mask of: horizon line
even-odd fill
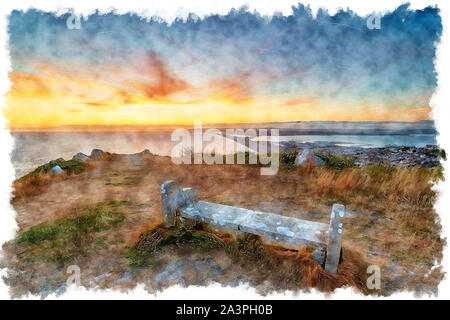
[[[98,129],[109,129],[106,131],[128,131],[126,129],[140,129],[143,131],[153,131],[156,129],[166,129],[168,130],[172,128],[193,128],[195,124],[128,124],[112,125],[98,124],[90,125],[76,124],[74,125],[65,125],[46,127],[10,127],[6,126],[5,129],[14,132],[54,132],[52,131],[68,132],[80,130],[83,131],[98,131]],[[434,122],[434,119],[424,119],[422,120],[413,121],[395,120],[354,120],[356,121],[348,120],[341,121],[337,120],[310,120],[302,121],[304,120],[282,121],[260,122],[221,123],[202,123],[202,126],[207,127],[221,126],[226,127],[235,127],[241,125],[249,126],[250,125],[261,125],[266,126],[273,124],[287,124],[310,123],[409,123]]]

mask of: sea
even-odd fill
[[[14,142],[11,159],[17,178],[31,171],[38,166],[61,157],[67,160],[71,159],[76,153],[81,152],[89,155],[92,149],[96,148],[113,153],[130,154],[140,152],[147,148],[151,153],[166,156],[170,155],[172,148],[180,142],[171,140],[172,131],[168,130],[162,131],[149,130],[145,131],[125,131],[103,132],[94,131],[84,132],[77,131],[63,132],[11,132]],[[267,128],[278,129],[280,143],[289,142],[302,143],[310,145],[328,143],[336,146],[369,148],[391,146],[410,146],[423,147],[427,145],[437,145],[436,138],[437,134],[433,121],[407,122],[307,122],[298,121],[286,123],[246,124],[241,126],[245,130],[251,128]],[[222,124],[217,130],[225,133],[225,128]],[[265,139],[260,134],[257,139]],[[233,128],[240,127],[233,124]]]

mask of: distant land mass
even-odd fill
[[[394,135],[427,134],[436,135],[437,133],[434,120],[423,120],[415,122],[395,121],[385,121],[381,122],[373,121],[354,122],[348,121],[302,121],[280,122],[252,123],[232,123],[202,124],[202,128],[233,129],[241,128],[244,129],[280,129],[280,136],[301,135]],[[195,125],[190,125],[103,125],[76,125],[52,127],[40,128],[13,128],[12,132],[118,132],[122,131],[131,132],[141,132],[145,131],[162,132],[166,132],[181,128],[192,130]]]

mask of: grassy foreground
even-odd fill
[[[20,235],[15,243],[16,246],[20,247],[22,254],[26,254],[28,258],[41,259],[48,261],[54,261],[62,265],[73,260],[76,256],[81,255],[86,256],[98,247],[104,245],[104,238],[95,238],[94,234],[106,230],[113,228],[125,219],[125,215],[117,211],[117,207],[128,202],[126,201],[110,201],[91,205],[86,205],[73,209],[70,215],[66,217],[44,222],[32,227]]]
[[[142,282],[150,292],[178,282],[198,285],[216,281],[226,284],[238,279],[249,282],[261,293],[287,289],[298,290],[314,288],[327,292],[343,286],[351,286],[363,293],[389,295],[400,290],[411,290],[417,293],[435,293],[443,275],[440,263],[445,242],[441,237],[441,229],[438,217],[433,207],[438,193],[431,187],[444,177],[441,168],[354,167],[347,159],[331,159],[322,166],[307,164],[298,167],[292,166],[293,154],[280,155],[280,171],[275,176],[260,176],[260,165],[174,165],[169,158],[146,154],[138,160],[116,155],[111,159],[90,163],[77,173],[54,176],[41,174],[14,182],[14,197],[12,201],[20,230],[16,238],[3,246],[5,256],[0,265],[9,269],[6,279],[14,296],[30,293],[40,294],[61,288],[68,276],[65,269],[74,263],[82,269],[82,284],[87,287],[129,289]],[[337,276],[327,276],[311,256],[311,249],[304,248],[295,253],[268,246],[253,236],[235,239],[204,227],[168,229],[161,227],[160,184],[168,179],[176,181],[181,187],[195,187],[203,200],[328,223],[332,203],[346,204],[347,215],[343,235],[344,261]],[[365,286],[366,265],[379,265],[382,271],[382,290],[369,292]],[[164,283],[155,281],[161,277],[168,280]]]

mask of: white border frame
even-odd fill
[[[249,1],[237,0],[220,1],[200,0],[158,0],[154,1],[136,0],[121,1],[117,0],[104,1],[80,0],[59,1],[55,0],[36,1],[24,0],[0,1],[0,90],[1,94],[0,103],[4,106],[4,94],[8,91],[10,86],[8,75],[10,64],[7,46],[7,17],[13,9],[25,10],[31,8],[60,13],[67,12],[67,8],[74,8],[76,14],[88,15],[98,9],[102,12],[107,12],[113,9],[118,13],[134,12],[142,16],[151,16],[156,15],[170,22],[176,17],[186,17],[190,11],[201,17],[212,13],[226,14],[231,9],[248,5],[250,12],[255,10],[264,15],[270,15],[277,11],[287,15],[291,14],[291,7],[299,2],[305,5],[310,5],[313,12],[317,12],[317,8],[327,8],[331,14],[342,8],[348,8],[360,15],[366,15],[375,12],[384,12],[393,10],[406,1],[380,0],[373,2],[354,0],[324,0],[320,1],[308,0]],[[84,289],[72,289],[58,297],[52,295],[47,299],[187,299],[218,299],[222,300],[237,299],[320,299],[326,298],[339,299],[417,299],[412,293],[400,292],[387,298],[378,298],[362,296],[350,289],[338,289],[332,296],[327,296],[317,291],[295,295],[291,292],[260,297],[254,289],[242,286],[236,288],[226,287],[217,284],[206,287],[193,287],[185,288],[178,286],[171,287],[158,295],[151,295],[141,286],[127,294],[112,290],[104,291],[91,291]],[[446,106],[450,100],[450,67],[448,59],[450,55],[450,2],[445,0],[426,1],[418,0],[409,0],[411,9],[421,9],[429,5],[436,5],[440,8],[443,27],[441,42],[438,46],[437,57],[435,64],[438,71],[438,87],[431,100],[432,114],[439,132],[438,142],[449,154],[450,150],[450,126],[445,124],[450,117],[450,106]],[[14,172],[10,159],[13,141],[9,131],[5,129],[6,121],[2,114],[0,118],[0,166],[1,170],[0,193],[0,244],[13,238],[17,229],[15,221],[15,213],[10,204],[11,184],[14,178]],[[450,216],[444,208],[450,208],[450,182],[448,179],[435,187],[441,194],[435,208],[440,215],[443,228],[442,238],[448,238],[450,227]],[[447,275],[440,285],[438,297],[423,295],[421,299],[450,299],[450,283]],[[448,246],[444,248],[443,272],[449,272],[450,254]],[[0,299],[10,299],[7,286],[0,279]],[[445,174],[450,169],[448,162],[444,162]],[[41,299],[37,296],[29,296],[24,299]],[[4,275],[6,270],[2,270],[0,276]]]

